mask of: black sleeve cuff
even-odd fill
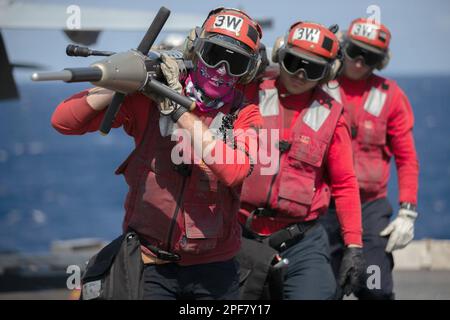
[[[402,202],[401,204],[400,202],[400,208],[409,210],[413,211],[417,211],[417,209],[416,205],[415,205],[411,203],[406,202]]]
[[[175,111],[170,114],[172,120],[176,123],[179,119],[185,112],[189,112],[190,111],[186,108],[182,106],[179,106]]]

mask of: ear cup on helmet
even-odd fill
[[[341,60],[337,59],[330,64],[329,70],[327,74],[322,81],[323,82],[328,82],[336,79],[340,73],[343,65]]]
[[[343,69],[343,64],[344,56],[342,47],[340,44],[337,55],[335,59],[330,65],[329,71],[323,82],[328,82],[336,79],[341,73]]]
[[[273,47],[272,50],[271,58],[274,63],[278,63],[279,61],[279,52],[282,47],[284,47],[285,43],[285,37],[283,36],[281,36],[277,38]]]

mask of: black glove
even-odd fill
[[[347,247],[344,253],[342,261],[338,278],[338,283],[341,287],[344,295],[348,295],[353,292],[357,291],[362,285],[362,277],[364,270],[365,265],[362,248],[354,247]]]

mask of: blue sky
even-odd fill
[[[108,6],[118,8],[128,8],[156,10],[163,5],[175,12],[199,14],[205,16],[211,9],[221,5],[245,9],[251,16],[273,18],[275,27],[266,31],[262,41],[271,47],[277,35],[283,35],[292,23],[299,20],[310,20],[328,24],[338,23],[344,30],[354,18],[367,15],[367,6],[376,5],[381,8],[381,21],[389,27],[393,35],[392,46],[393,59],[386,73],[392,74],[450,74],[449,54],[450,50],[450,2],[443,0],[414,1],[398,0],[394,1],[382,0],[298,1],[283,0],[271,1],[262,0],[220,1],[213,0],[203,1],[170,0],[132,1],[112,0],[108,1],[82,0],[59,1],[43,0],[34,2],[71,5],[76,3],[83,11],[83,6]],[[67,67],[85,65],[97,59],[83,60],[65,57],[65,46],[70,42],[61,31],[13,30],[2,30],[11,60],[15,62],[36,62],[57,70]],[[103,32],[95,48],[118,51],[136,47],[144,32]],[[15,73],[19,79],[26,79],[30,73],[20,71]]]

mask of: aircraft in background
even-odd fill
[[[31,63],[14,63],[9,59],[4,41],[1,33],[1,29],[62,30],[72,43],[87,45],[92,45],[96,43],[100,33],[105,30],[112,31],[146,31],[156,12],[151,10],[130,10],[87,6],[83,5],[81,9],[80,29],[68,29],[68,19],[71,13],[67,5],[48,4],[42,3],[38,4],[11,0],[0,0],[0,70],[3,70],[0,74],[0,100],[18,98],[19,94],[12,71],[16,67],[34,69],[42,69],[42,66]],[[165,32],[182,34],[186,34],[188,30],[200,24],[204,20],[204,16],[192,14],[173,13],[163,28]],[[271,28],[273,23],[272,19],[259,19],[258,21],[263,28]]]

